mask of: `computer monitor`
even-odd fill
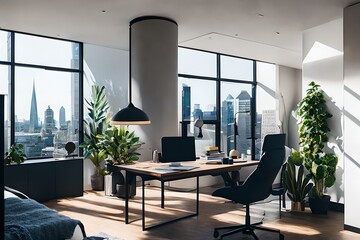
[[[162,151],[162,155],[159,162],[170,163],[170,166],[180,166],[181,162],[188,161],[196,161],[195,140],[196,139],[193,137],[192,137],[170,136],[172,137],[162,137],[161,142]]]

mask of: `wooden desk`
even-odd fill
[[[142,228],[145,230],[156,227],[188,217],[197,216],[199,212],[199,177],[207,175],[215,175],[227,172],[237,171],[244,167],[257,165],[258,161],[251,160],[243,163],[225,164],[205,164],[207,160],[198,160],[195,162],[183,162],[182,165],[187,166],[196,166],[197,168],[190,170],[183,171],[169,172],[162,170],[157,170],[158,167],[168,166],[168,164],[163,163],[141,162],[130,165],[120,165],[119,168],[125,171],[125,223],[129,224],[129,193],[128,191],[130,179],[136,176],[140,176],[142,179]],[[145,193],[144,189],[145,185],[144,182],[150,180],[159,180],[161,183],[161,207],[164,208],[164,182],[166,182],[188,178],[192,178],[197,177],[196,200],[196,212],[185,216],[180,217],[148,227],[145,227]]]

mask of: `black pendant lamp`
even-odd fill
[[[111,122],[109,122],[113,125],[141,125],[150,124],[151,122],[149,118],[145,112],[138,108],[134,106],[132,102],[131,103],[132,98],[132,94],[131,79],[132,76],[131,71],[131,28],[132,22],[130,22],[129,33],[129,105],[125,108],[122,109],[113,116]]]

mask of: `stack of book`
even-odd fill
[[[225,156],[224,152],[219,151],[218,147],[214,146],[210,146],[206,148],[206,152],[205,157],[208,161],[209,160],[222,159],[224,156],[225,158]]]

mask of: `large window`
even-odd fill
[[[6,125],[8,142],[5,146],[5,150],[12,144],[23,144],[28,158],[59,157],[66,155],[65,144],[70,141],[78,145],[81,139],[82,106],[82,71],[82,43],[43,37],[20,33],[0,31],[0,53],[7,53],[6,57],[0,56],[0,59],[7,59],[0,63],[0,71],[1,85],[7,85],[8,111]],[[10,59],[12,55],[15,59]]]
[[[276,65],[253,60],[184,48],[179,48],[179,119],[182,135],[192,135],[196,137],[197,154],[203,154],[206,146],[217,146],[226,153],[235,148],[242,154],[250,155],[256,159],[260,158],[262,141],[264,134],[278,132],[277,119],[278,111],[276,111],[278,95],[276,91]],[[198,128],[194,126],[194,122],[201,118],[204,122],[202,139],[198,137]]]
[[[181,111],[178,114],[181,118],[184,133],[182,134],[188,136],[192,135],[197,136],[199,135],[199,128],[194,127],[194,121],[197,119],[201,119],[205,120],[207,124],[202,127],[202,136],[201,141],[196,141],[197,154],[205,154],[205,146],[212,146],[216,145],[215,140],[216,139],[215,132],[215,124],[212,123],[217,120],[216,95],[216,81],[179,77],[178,83],[179,95],[178,103],[182,105],[177,108]]]

